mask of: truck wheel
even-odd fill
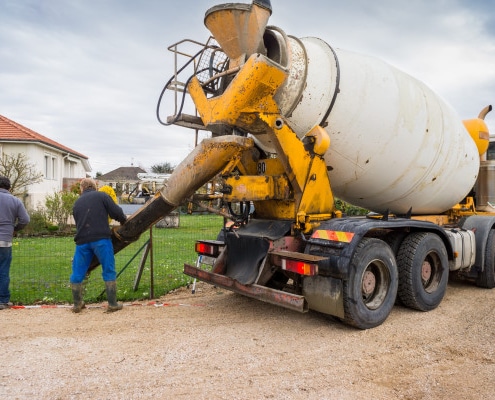
[[[399,285],[398,294],[403,304],[408,307],[423,311],[428,311],[437,307],[443,299],[446,290],[449,272],[447,252],[444,244],[438,235],[432,233],[422,232],[415,232],[407,236],[404,240],[399,250],[397,257],[397,263],[399,266]]]
[[[495,287],[495,230],[490,230],[490,232],[487,239],[483,269],[479,274],[476,280],[476,285],[483,288],[487,288],[491,289]]]
[[[343,282],[344,313],[344,322],[360,329],[368,329],[380,325],[388,316],[394,306],[398,285],[398,278],[397,265],[392,250],[384,241],[374,238],[363,238],[357,248],[350,265],[350,274],[349,279]]]

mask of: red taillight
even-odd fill
[[[306,262],[298,260],[291,259],[287,259],[283,258],[282,260],[282,269],[289,271],[294,272],[301,275],[318,275],[318,265],[316,264]]]
[[[195,247],[195,251],[199,254],[200,254],[212,257],[217,257],[219,253],[219,246],[215,244],[202,242],[196,242]]]

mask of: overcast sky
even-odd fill
[[[166,47],[185,38],[205,42],[209,34],[203,23],[204,13],[212,5],[224,3],[208,0],[0,0],[0,114],[89,157],[93,175],[131,164],[146,168],[165,162],[177,165],[194,147],[194,131],[173,126],[166,127],[159,124],[155,114],[158,97],[164,84],[173,73],[173,57]],[[310,36],[320,37],[332,46],[371,55],[385,60],[428,84],[457,110],[461,119],[476,117],[484,106],[495,103],[495,13],[493,0],[314,0],[271,0],[273,11],[269,24],[278,26],[288,34],[299,37]],[[487,123],[495,135],[495,112],[487,117]],[[162,115],[173,114],[173,109],[168,113],[164,106]]]

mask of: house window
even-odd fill
[[[56,179],[57,175],[57,160],[56,158],[52,156],[51,159],[51,177],[52,179]]]
[[[70,175],[68,175],[72,178],[74,178],[76,175],[77,163],[75,162],[70,162],[69,167]]]
[[[490,142],[489,145],[487,152],[487,156],[486,159],[489,160],[494,160],[495,158],[495,142]]]
[[[57,158],[54,156],[48,154],[44,156],[44,171],[45,179],[47,179],[51,180],[56,179],[58,170],[57,165]]]
[[[50,176],[51,171],[50,166],[50,162],[51,158],[47,155],[45,155],[44,158],[44,171],[45,179],[51,179],[51,174]]]
[[[77,163],[71,160],[66,156],[65,158],[64,156],[63,167],[63,177],[70,178],[74,178],[75,174]]]

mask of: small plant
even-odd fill
[[[69,191],[62,191],[60,192],[54,192],[53,195],[48,195],[45,200],[46,212],[47,217],[50,222],[54,225],[58,225],[60,231],[66,231],[68,227],[68,220],[72,212],[72,208],[74,204],[78,197],[78,195],[73,192]]]
[[[45,211],[41,208],[39,208],[29,212],[30,218],[30,223],[22,230],[20,234],[24,236],[32,236],[36,235],[45,234],[48,232],[48,222]]]
[[[336,199],[335,201],[335,205],[338,210],[342,211],[343,214],[348,216],[355,215],[353,216],[360,215],[365,215],[369,213],[369,210],[367,210],[357,206],[355,206],[340,199]]]

